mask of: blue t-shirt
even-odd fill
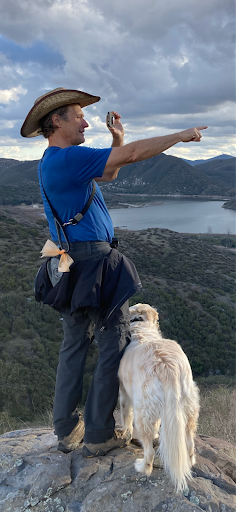
[[[58,147],[50,146],[45,152],[41,168],[41,172],[44,189],[51,203],[62,223],[67,222],[83,209],[91,194],[93,186],[92,179],[98,177],[102,177],[106,163],[112,149],[98,149],[76,146],[71,146],[63,149]],[[70,242],[86,241],[106,241],[111,242],[114,233],[112,221],[106,206],[100,188],[96,182],[96,192],[93,200],[88,210],[81,221],[76,225],[67,226],[65,229],[66,234]],[[40,162],[38,170],[41,193],[52,239],[54,242],[58,239],[53,215],[42,188],[39,171],[40,167]]]

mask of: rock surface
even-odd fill
[[[50,428],[36,428],[6,433],[0,437],[0,512],[159,512],[196,512],[200,511],[215,512],[232,512],[236,510],[236,447],[222,440],[204,436],[197,436],[196,442],[197,462],[193,469],[193,480],[189,482],[188,488],[181,494],[176,493],[169,478],[164,472],[158,457],[156,457],[154,471],[149,478],[136,472],[134,468],[135,458],[143,455],[140,447],[133,443],[126,448],[114,450],[106,456],[89,459],[82,459],[81,448],[69,454],[63,454],[57,450],[57,439]]]

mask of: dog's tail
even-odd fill
[[[163,386],[164,396],[164,401],[161,413],[161,420],[159,455],[164,465],[165,470],[169,473],[177,491],[184,490],[187,486],[186,480],[191,478],[191,466],[192,464],[188,450],[188,439],[187,441],[188,422],[185,411],[183,397],[181,399],[180,384],[177,380],[172,387]]]

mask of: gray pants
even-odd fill
[[[99,349],[99,357],[87,397],[84,414],[85,428],[84,442],[89,443],[99,443],[104,442],[112,437],[115,424],[113,412],[117,402],[119,389],[118,374],[119,363],[125,348],[130,341],[128,301],[123,306],[112,315],[108,321],[104,331],[99,331],[102,324],[99,308],[86,307],[77,311],[71,316],[63,315],[63,322],[64,338],[60,352],[57,373],[53,412],[53,419],[56,433],[59,439],[70,434],[78,421],[78,415],[73,412],[81,399],[82,395],[83,376],[87,353],[91,339],[94,333]],[[76,261],[80,261],[82,266],[90,259],[107,256],[111,250],[109,244],[105,242],[79,242],[71,245],[70,255]],[[51,277],[53,284],[56,285],[56,274],[52,261]]]

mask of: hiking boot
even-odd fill
[[[90,458],[98,456],[104,456],[110,451],[117,448],[123,448],[128,445],[131,441],[132,437],[130,430],[123,431],[115,429],[113,437],[105,442],[97,444],[89,443],[84,443],[82,451],[82,456],[85,458]]]
[[[84,435],[85,428],[84,427],[84,421],[80,418],[77,424],[69,435],[64,437],[60,440],[59,438],[59,441],[57,449],[65,453],[68,453],[78,448],[83,439]]]

